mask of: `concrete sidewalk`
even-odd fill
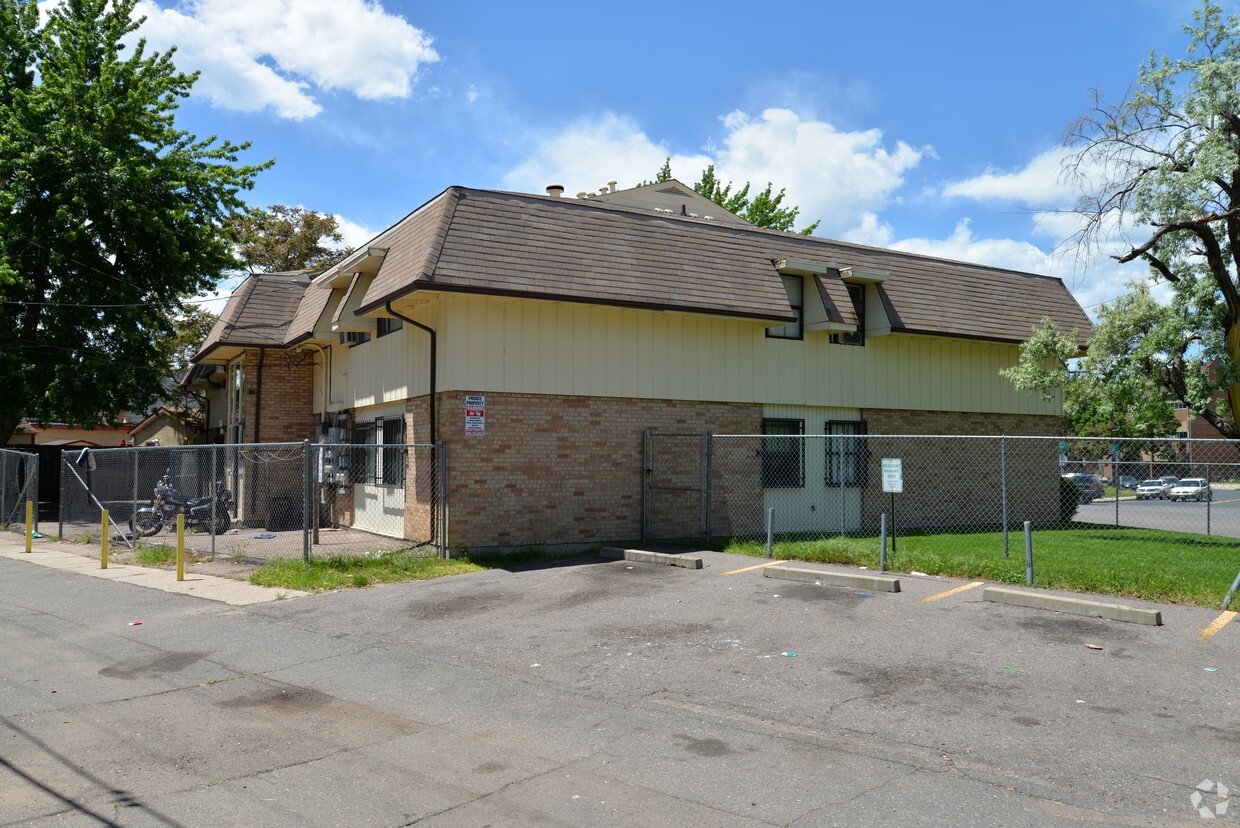
[[[93,558],[58,548],[60,544],[45,537],[33,539],[31,554],[25,554],[25,536],[0,532],[0,557],[24,561],[49,568],[174,593],[183,594],[236,606],[241,606],[305,596],[310,593],[258,586],[247,582],[198,573],[186,572],[184,581],[176,581],[176,571],[110,562],[107,570],[100,567],[98,546]]]

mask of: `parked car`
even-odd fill
[[[1163,499],[1167,497],[1171,490],[1171,484],[1167,483],[1164,479],[1157,478],[1143,481],[1136,489],[1136,499]]]
[[[1118,488],[1123,489],[1136,490],[1141,483],[1134,477],[1127,475],[1121,475],[1117,480]]]
[[[1210,500],[1212,496],[1210,485],[1204,478],[1187,478],[1179,481],[1171,490],[1169,496],[1171,500]]]
[[[1180,479],[1175,476],[1161,476],[1159,479],[1161,480],[1169,486],[1174,487],[1178,483]]]
[[[1104,489],[1099,479],[1092,474],[1070,473],[1062,476],[1077,486],[1081,491],[1081,503],[1087,504],[1104,495]]]

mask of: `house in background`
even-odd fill
[[[1062,405],[1016,389],[998,373],[1017,362],[1019,345],[1046,316],[1064,330],[1091,330],[1085,314],[1058,279],[751,227],[675,180],[570,200],[557,187],[539,195],[450,187],[326,272],[251,275],[236,291],[197,356],[193,377],[217,377],[208,390],[212,436],[232,443],[335,438],[355,445],[445,442],[449,454],[447,537],[451,546],[486,547],[633,540],[642,533],[643,433],[767,434],[770,452],[785,451],[796,470],[775,475],[754,471],[742,485],[807,501],[795,521],[809,526],[837,514],[848,529],[872,521],[880,476],[867,468],[879,458],[795,453],[786,437],[802,434],[997,434],[1054,436]],[[364,523],[367,502],[403,510],[405,538],[427,537],[429,515],[417,460],[401,474],[365,482],[376,489],[347,509],[350,520]],[[963,491],[909,494],[966,516],[972,508],[967,488],[988,484],[975,472]],[[1031,474],[1028,485],[1058,490],[1055,444],[1048,442],[1045,479]],[[728,532],[726,510],[714,529]]]

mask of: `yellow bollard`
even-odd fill
[[[176,553],[177,575],[177,581],[184,581],[185,565],[184,542],[184,513],[177,514],[177,548]]]
[[[26,504],[26,526],[25,549],[26,554],[32,553],[33,527],[33,501],[28,500]]]
[[[108,569],[109,540],[109,514],[107,509],[103,509],[101,523],[101,569]]]

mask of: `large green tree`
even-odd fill
[[[258,208],[234,219],[231,224],[238,237],[238,254],[244,266],[252,272],[277,272],[324,267],[341,260],[351,252],[351,248],[341,245],[342,237],[337,220],[334,216],[303,208],[274,205],[266,208]]]
[[[1140,67],[1136,84],[1122,100],[1110,104],[1097,92],[1092,109],[1068,129],[1067,143],[1077,150],[1068,166],[1085,193],[1078,206],[1087,220],[1082,242],[1105,243],[1118,227],[1134,228],[1141,234],[1116,257],[1121,262],[1144,261],[1155,279],[1167,281],[1176,299],[1164,313],[1151,315],[1141,337],[1130,344],[1137,365],[1153,350],[1159,354],[1161,391],[1177,394],[1228,437],[1239,438],[1235,418],[1240,409],[1240,184],[1240,18],[1224,16],[1218,3],[1205,0],[1185,29],[1189,42],[1184,58],[1151,57]],[[1216,405],[1209,396],[1217,388],[1225,389],[1226,404]]]
[[[755,226],[783,231],[792,231],[801,208],[794,206],[784,206],[785,188],[781,188],[777,193],[773,191],[773,184],[768,182],[764,190],[753,196],[749,195],[752,186],[748,182],[736,189],[734,183],[723,181],[717,177],[714,164],[709,164],[693,187],[695,191]],[[653,183],[661,183],[672,178],[669,157],[657,173]],[[796,232],[808,236],[820,225],[820,221],[816,221]]]
[[[177,128],[174,116],[180,100],[188,97],[197,75],[178,72],[169,53],[148,53],[143,40],[132,41],[142,22],[131,19],[136,0],[66,0],[52,7],[42,25],[35,0],[0,0],[0,267],[0,441],[6,443],[22,415],[45,421],[107,422],[123,410],[142,410],[160,391],[166,363],[152,343],[172,335],[178,323],[181,298],[212,288],[222,273],[237,266],[228,222],[245,208],[240,196],[263,166],[239,164],[239,154],[249,146],[195,136]]]

